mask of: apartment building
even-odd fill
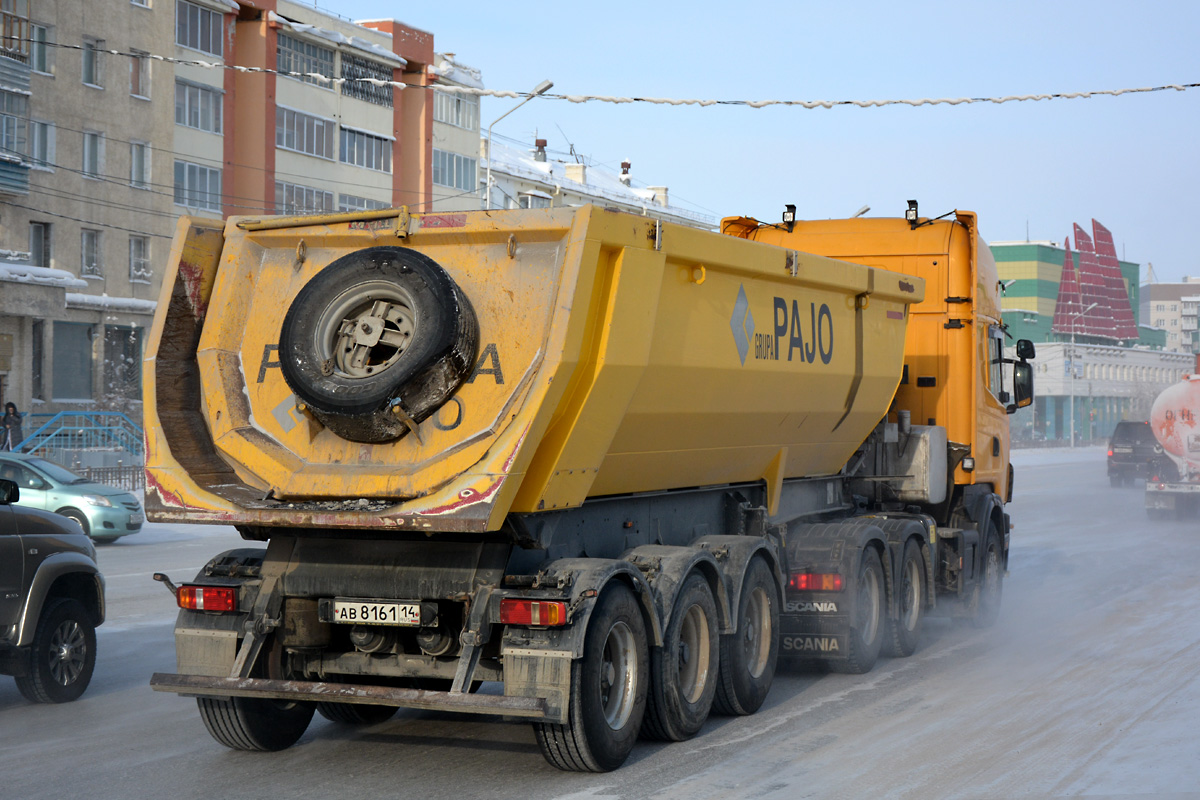
[[[433,105],[430,83],[434,36],[387,19],[356,23],[301,3],[269,0],[0,0],[4,36],[0,43],[0,399],[37,412],[115,408],[140,414],[140,354],[160,291],[162,268],[180,214],[221,218],[232,214],[309,213],[427,204],[431,200]]]
[[[1200,352],[1200,333],[1197,329],[1197,306],[1200,301],[1200,277],[1185,277],[1182,282],[1144,284],[1141,288],[1141,316],[1143,321],[1166,332],[1166,346],[1169,350],[1191,353]]]

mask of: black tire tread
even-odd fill
[[[30,667],[27,675],[14,677],[20,694],[32,703],[59,703],[72,701],[81,696],[89,684],[94,670],[96,658],[96,645],[95,628],[86,608],[79,601],[68,598],[48,599],[38,620],[30,653]],[[68,687],[57,685],[44,669],[42,647],[47,637],[66,619],[73,619],[83,626],[86,632],[88,650],[86,657],[88,663],[82,675]]]
[[[390,719],[395,713],[397,709],[391,706],[369,705],[329,702],[317,702],[316,711],[323,717],[332,722],[348,725],[370,725],[382,723]]]
[[[864,648],[856,628],[852,626],[848,638],[849,656],[843,660],[833,660],[827,663],[831,672],[846,674],[864,674],[873,669],[881,649],[887,628],[886,609],[886,580],[878,552],[872,547],[866,547],[862,552],[857,580],[861,581],[863,572],[873,563],[878,572],[878,578],[880,582],[880,595],[879,622],[877,626],[875,641]]]
[[[696,735],[712,707],[715,697],[720,658],[719,631],[715,601],[710,588],[701,575],[695,572],[684,581],[677,594],[676,606],[672,613],[672,628],[678,615],[685,611],[679,604],[693,591],[700,591],[703,595],[700,599],[710,623],[710,639],[714,653],[710,653],[710,666],[709,685],[704,689],[708,696],[700,698],[700,723],[696,725],[691,721],[678,718],[664,694],[668,690],[659,683],[665,664],[659,663],[668,657],[669,644],[665,642],[663,648],[656,648],[651,658],[651,687],[647,697],[647,705],[641,733],[643,738],[658,741],[683,741]]]
[[[778,589],[767,563],[760,557],[755,556],[747,567],[738,607],[739,627],[734,633],[720,637],[718,680],[713,705],[713,712],[725,716],[747,716],[756,712],[765,698],[766,691],[758,691],[755,696],[747,697],[742,696],[736,678],[742,670],[737,658],[737,648],[735,640],[740,631],[740,617],[752,582],[752,573],[758,572],[758,580],[764,581],[774,612],[772,616],[772,652],[769,658],[769,664],[764,674],[767,691],[772,682],[778,659],[779,624]]]

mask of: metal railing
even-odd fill
[[[28,416],[31,424],[41,423],[33,432],[22,440],[14,449],[20,452],[47,456],[51,451],[123,451],[129,454],[130,460],[140,462],[144,455],[144,441],[142,429],[122,412],[60,412],[54,415],[32,414]],[[44,422],[38,418],[47,418]]]
[[[72,467],[72,471],[93,482],[133,491],[144,489],[145,481],[145,472],[143,467],[139,465],[119,465],[117,466],[93,467]]]

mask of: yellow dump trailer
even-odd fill
[[[236,525],[245,537],[268,545],[222,553],[182,587],[161,576],[182,609],[176,629],[178,672],[153,676],[154,688],[196,696],[209,732],[231,748],[272,750],[292,745],[316,711],[343,723],[379,721],[402,705],[529,718],[546,759],[562,769],[599,771],[620,766],[638,736],[677,741],[696,734],[711,711],[752,714],[765,699],[780,655],[819,660],[850,673],[869,670],[881,650],[911,654],[924,612],[940,605],[986,622],[994,613],[1007,546],[1007,521],[994,485],[961,492],[964,443],[897,405],[909,378],[914,310],[928,303],[925,261],[860,262],[810,253],[790,242],[753,241],[759,224],[742,217],[733,237],[591,206],[575,209],[411,215],[406,209],[317,217],[180,220],[144,365],[149,518]],[[943,391],[993,371],[989,353],[968,348],[942,380]],[[872,235],[898,254],[938,239],[899,224]],[[973,281],[979,259],[973,245],[946,258],[955,279]],[[1024,359],[1015,368],[1016,407],[1031,398]],[[481,680],[502,683],[503,693],[472,693]]]

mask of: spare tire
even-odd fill
[[[430,416],[451,396],[473,368],[478,350],[478,323],[465,295],[439,264],[419,252],[405,248],[383,246],[356,251],[333,261],[300,290],[283,320],[279,342],[280,364],[284,379],[295,394],[323,424],[343,439],[365,443],[383,443],[401,438],[416,424]]]

